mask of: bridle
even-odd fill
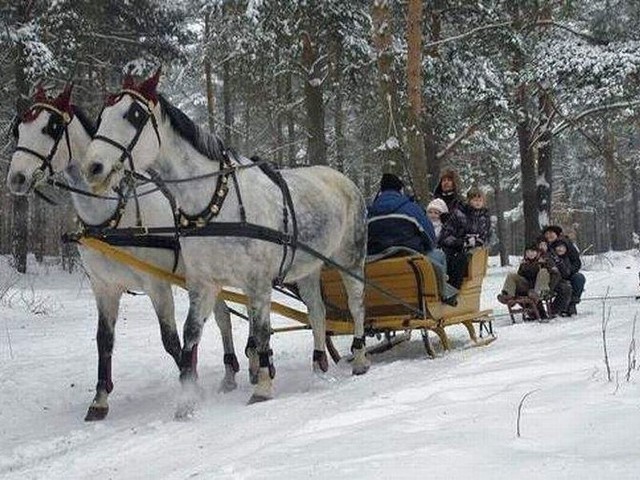
[[[103,135],[94,135],[93,140],[100,140],[120,150],[121,154],[117,162],[104,180],[108,181],[110,177],[124,167],[124,162],[128,160],[130,170],[133,174],[125,177],[127,181],[132,182],[136,179],[132,176],[136,171],[131,150],[135,148],[144,129],[150,119],[158,141],[158,145],[161,146],[161,139],[158,127],[158,122],[153,110],[154,102],[133,89],[123,89],[114,97],[114,102],[107,105],[113,105],[125,95],[130,95],[134,100],[125,117],[136,130],[134,135],[128,145],[126,146],[110,138]],[[134,197],[136,213],[136,225],[142,228],[142,220],[139,201],[137,191],[131,183],[130,187]],[[140,107],[144,105],[144,109]]]
[[[68,128],[69,124],[71,123],[72,117],[69,113],[61,110],[47,103],[40,102],[32,105],[30,110],[38,108],[46,110],[59,117],[62,121],[62,126],[61,130],[54,139],[54,144],[47,156],[27,147],[19,145],[15,148],[15,151],[21,151],[40,159],[41,163],[32,176],[32,180],[29,191],[43,178],[46,171],[52,177],[54,174],[52,162],[63,136],[67,147],[68,157],[68,162],[72,162],[72,156]]]
[[[124,162],[128,160],[130,170],[135,172],[135,168],[131,151],[135,148],[144,129],[150,119],[159,144],[157,145],[161,146],[161,139],[158,127],[158,122],[153,110],[154,102],[133,89],[123,89],[117,94],[115,103],[121,99],[124,95],[130,95],[134,101],[131,107],[127,113],[126,118],[136,130],[135,134],[127,146],[103,135],[95,135],[92,140],[100,140],[120,150],[121,154],[116,164],[113,168],[113,171],[121,170],[124,166]],[[140,105],[144,106],[143,110]]]

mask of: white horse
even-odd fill
[[[76,164],[71,160],[84,157],[96,127],[80,109],[70,104],[71,86],[67,86],[57,98],[49,99],[40,87],[36,93],[34,103],[16,129],[18,145],[12,159],[7,179],[8,186],[14,194],[28,195],[46,176],[64,171],[69,185],[79,190],[90,191]],[[173,297],[170,284],[109,259],[101,254],[80,245],[79,250],[95,296],[98,310],[97,344],[99,360],[96,394],[88,410],[85,420],[101,420],[108,414],[108,395],[112,391],[111,360],[114,341],[114,330],[122,294],[129,290],[141,290],[148,294],[158,317],[163,345],[179,367],[182,352],[175,322]],[[78,218],[86,225],[124,228],[136,226],[137,216],[133,197],[122,205],[122,200],[95,198],[77,193],[71,193]],[[225,376],[220,387],[224,392],[236,388],[235,374],[239,366],[234,351],[229,313],[224,302],[216,303],[215,317],[222,334],[225,357]],[[173,222],[172,207],[160,191],[144,195],[144,188],[139,188],[139,215],[145,226],[165,226]],[[125,248],[133,255],[167,270],[177,267],[177,273],[184,273],[183,260],[170,248]]]
[[[103,111],[101,125],[83,161],[83,173],[97,192],[110,188],[124,174],[123,170],[156,170],[177,199],[183,224],[192,227],[192,232],[205,225],[222,228],[225,224],[246,225],[243,221],[281,232],[285,232],[283,207],[288,211],[288,232],[292,233],[292,213],[283,199],[281,188],[258,168],[250,168],[252,161],[236,157],[225,149],[220,140],[197,127],[187,116],[156,92],[159,72],[139,85],[126,78],[121,92],[113,97]],[[282,245],[237,233],[227,236],[180,236],[190,300],[190,307],[184,330],[183,351],[193,351],[200,340],[202,325],[213,307],[220,284],[241,288],[251,298],[249,311],[257,354],[251,356],[258,365],[258,381],[250,402],[272,398],[272,379],[275,373],[270,352],[270,302],[272,283],[276,279],[297,284],[300,294],[308,309],[314,337],[314,367],[326,370],[325,335],[325,307],[322,300],[320,278],[323,261],[301,248],[293,255],[291,247],[284,253]],[[363,278],[366,252],[366,211],[364,199],[354,183],[332,168],[316,166],[281,171],[289,189],[297,221],[297,239],[345,268],[356,277]],[[346,273],[343,277],[354,322],[353,374],[364,374],[369,366],[364,344],[364,283]],[[189,359],[180,366],[183,387],[194,381]],[[168,182],[202,175],[215,175],[220,173],[226,174],[182,183]],[[241,168],[229,173],[232,166]]]

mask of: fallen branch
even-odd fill
[[[521,436],[521,427],[520,429],[521,418],[522,408],[525,401],[529,396],[539,390],[540,389],[535,389],[526,393],[521,399],[518,406],[517,413],[517,426],[516,433],[518,438],[522,437]]]
[[[629,346],[627,357],[628,365],[627,363],[626,381],[629,382],[631,377],[631,372],[636,369],[637,362],[636,359],[636,342],[635,338],[637,318],[637,312],[634,316],[632,327],[631,340]]]
[[[602,316],[602,335],[603,347],[604,361],[606,368],[608,381],[611,382],[612,378],[610,365],[607,347],[606,336],[606,332],[608,324],[610,319],[611,313],[611,308],[609,308],[608,315],[606,313],[606,304],[609,291],[609,287],[603,301]]]

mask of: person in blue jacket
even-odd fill
[[[446,273],[446,257],[443,251],[437,248],[436,236],[433,226],[428,218],[424,208],[403,192],[404,184],[396,175],[384,173],[380,183],[380,190],[368,210],[368,242],[367,249],[369,255],[375,255],[383,252],[391,247],[404,247],[425,255],[435,267],[443,300],[448,303],[454,303],[457,290],[445,283]]]

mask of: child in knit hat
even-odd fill
[[[439,198],[435,198],[428,204],[427,209],[427,214],[434,228],[436,236],[436,241],[440,241],[440,236],[444,222],[445,222],[449,212],[448,208],[446,204],[443,200]]]

